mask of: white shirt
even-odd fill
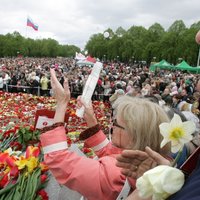
[[[3,79],[4,78],[0,77],[0,89],[4,88],[3,87]]]

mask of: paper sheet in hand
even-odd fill
[[[84,102],[88,105],[90,101],[96,86],[97,82],[99,78],[100,72],[102,68],[102,66],[103,66],[101,62],[96,62],[94,66],[93,67],[92,71],[87,80],[83,91],[82,97],[81,97]],[[77,116],[82,118],[83,116],[84,111],[84,107],[82,106],[81,108],[76,110],[76,114]]]

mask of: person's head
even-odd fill
[[[199,92],[200,92],[200,80],[198,80],[196,86],[196,91]]]
[[[188,120],[186,118],[181,111],[175,108],[174,108],[167,106],[163,106],[164,111],[165,111],[168,116],[170,120],[174,117],[174,113],[175,114],[179,115],[183,123],[184,122]]]
[[[179,94],[175,94],[172,98],[173,103],[177,103],[181,101],[182,100],[182,96]]]
[[[193,94],[194,100],[199,100],[200,96],[200,92],[194,92]]]
[[[163,93],[163,94],[167,94],[166,95],[170,94],[170,88],[166,87]]]
[[[187,90],[186,89],[182,89],[181,95],[183,96],[187,96]]]
[[[159,103],[159,102],[158,98],[154,95],[147,95],[143,97],[146,98],[150,101],[154,103],[160,104]]]
[[[142,95],[141,94],[141,90],[140,86],[136,85],[135,84],[131,90],[130,89],[129,95],[134,97]]]
[[[110,102],[113,103],[115,102],[113,101],[116,101],[118,97],[119,97],[125,94],[124,90],[122,89],[119,89],[115,90],[115,92],[109,99]]]
[[[169,118],[163,109],[159,105],[149,101],[148,99],[135,98],[127,96],[123,96],[118,99],[117,113],[116,117],[117,127],[114,123],[113,129],[112,140],[113,144],[117,146],[122,148],[133,149],[144,150],[147,145],[157,152],[161,152],[160,145],[163,138],[160,133],[159,125],[164,122],[169,122]],[[163,152],[169,151],[168,146]]]

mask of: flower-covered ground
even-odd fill
[[[48,200],[48,195],[44,189],[48,180],[46,172],[48,169],[42,164],[43,158],[39,140],[40,130],[34,130],[35,118],[36,111],[39,109],[43,109],[54,110],[56,103],[54,97],[40,97],[22,93],[8,93],[0,91],[0,170],[0,199],[22,199],[23,195],[31,196],[31,199],[38,200],[40,199],[44,200]],[[76,103],[76,99],[71,99],[68,106],[67,111],[69,118],[67,125],[68,131],[68,144],[77,143],[81,151],[87,156],[92,158],[95,156],[92,150],[84,147],[82,141],[79,141],[79,133],[86,128],[86,124],[84,120],[79,118],[75,115]],[[98,121],[105,133],[108,133],[109,129],[110,115],[110,109],[109,105],[102,102],[93,101],[93,105]],[[44,176],[46,180],[43,180]]]
[[[35,114],[38,109],[43,109],[54,110],[56,102],[54,98],[52,97],[32,96],[34,95],[23,93],[9,93],[0,91],[0,127],[6,126],[10,122],[14,122],[16,126],[34,126],[35,118]],[[77,117],[75,113],[76,107],[76,100],[72,98],[68,105],[67,112],[69,115],[68,128],[69,132],[78,131],[83,131],[86,127],[86,122],[82,119]],[[98,101],[93,101],[94,110],[99,123],[101,124],[103,129],[104,129],[105,133],[108,133],[108,128],[110,117],[110,108],[109,104]]]

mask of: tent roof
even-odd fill
[[[174,67],[175,69],[184,70],[188,70],[189,71],[198,73],[200,71],[198,67],[194,67],[190,66],[187,62],[183,61]]]
[[[176,67],[183,69],[193,68],[188,64],[188,63],[183,60],[183,61],[175,66]]]
[[[170,65],[167,61],[163,59],[162,61],[161,59],[161,61],[150,66],[150,71],[154,71],[158,68],[163,69],[181,70],[186,70],[191,72],[192,73],[200,73],[200,66],[198,67],[194,67],[190,66],[187,62],[183,60],[183,61],[175,66],[174,65]]]
[[[155,71],[156,68],[166,69],[170,69],[174,66],[172,65],[165,60],[164,59],[159,62],[150,66],[150,70],[153,71]]]

